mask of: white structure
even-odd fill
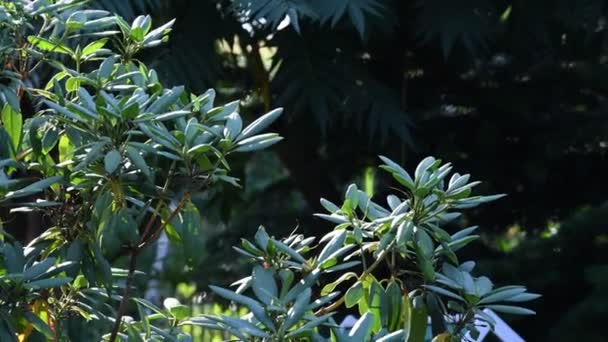
[[[492,331],[490,326],[486,323],[478,319],[474,320],[480,333],[478,339],[473,339],[468,333],[463,340],[463,342],[482,342],[486,338],[488,334],[492,333],[503,342],[525,342],[525,340],[520,336],[503,320],[490,309],[486,309],[483,311],[495,321],[494,331]],[[359,318],[348,314],[340,324],[340,328],[345,330],[352,328]],[[431,322],[429,316],[429,328]]]
[[[478,330],[480,331],[480,335],[476,340],[467,335],[466,337],[471,341],[480,342],[484,340],[489,333],[494,333],[501,341],[506,342],[525,342],[525,340],[520,336],[503,320],[490,309],[484,309],[484,313],[491,317],[495,322],[494,332],[492,332],[490,326],[486,323],[477,319],[475,322],[478,326]]]

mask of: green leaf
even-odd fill
[[[112,151],[108,152],[104,158],[104,166],[106,171],[110,174],[114,173],[119,167],[121,163],[122,159],[122,157],[119,151],[115,150],[110,150]]]
[[[66,135],[62,135],[59,140],[59,161],[62,162],[69,160],[70,160],[74,157],[73,156],[74,147],[70,140],[70,138]]]
[[[200,144],[193,147],[188,150],[187,153],[188,155],[192,155],[196,154],[205,153],[209,151],[210,151],[212,146],[210,144],[204,143],[205,144]]]
[[[278,108],[271,111],[257,119],[245,128],[237,138],[236,141],[240,141],[253,136],[261,132],[269,126],[282,114],[283,110],[282,108]]]
[[[140,15],[132,22],[131,29],[132,30],[139,28],[141,29],[144,35],[148,33],[151,27],[151,17],[148,15]]]
[[[403,329],[396,331],[386,335],[375,341],[377,342],[400,342],[404,341],[404,339],[405,333]]]
[[[348,272],[343,274],[338,278],[338,279],[333,282],[328,284],[323,287],[321,292],[321,296],[325,296],[332,292],[339,285],[343,282],[351,278],[356,277],[357,277],[357,274],[353,272]]]
[[[407,325],[405,341],[408,342],[424,342],[426,334],[428,323],[428,318],[426,306],[424,302],[424,298],[418,296],[413,298],[413,303],[409,312],[410,313],[406,321],[406,327]]]
[[[43,334],[46,338],[50,339],[54,339],[55,337],[53,332],[50,328],[45,322],[32,312],[26,311],[27,312],[23,312],[23,315],[28,322],[32,324],[33,327],[39,332]]]
[[[54,265],[55,261],[55,258],[51,257],[49,257],[35,264],[26,270],[23,274],[23,275],[26,280],[30,280],[35,278],[47,271],[50,267]]]
[[[6,104],[2,110],[1,115],[2,124],[4,128],[10,137],[10,138],[14,151],[18,151],[20,146],[22,135],[22,131],[23,121],[21,113],[15,111],[10,105]]]
[[[178,118],[183,117],[191,113],[190,111],[182,110],[176,110],[178,111],[174,111],[154,116],[153,120],[156,121],[165,121],[172,120]]]
[[[411,241],[413,234],[414,229],[414,225],[412,221],[408,220],[403,222],[398,226],[396,236],[397,245],[401,247],[404,247],[407,243]]]
[[[63,115],[71,119],[79,122],[86,123],[86,120],[72,112],[66,108],[55,103],[50,101],[45,100],[41,101],[46,104],[49,107],[58,113]]]
[[[347,234],[346,230],[342,230],[333,237],[326,245],[320,253],[318,257],[318,262],[323,263],[330,256],[335,252],[341,248],[342,248],[346,239]]]
[[[236,152],[251,152],[261,150],[273,145],[284,139],[278,135],[277,137],[267,139],[262,141],[256,142],[245,143],[246,141],[239,142],[239,144],[243,144],[234,150]]]
[[[60,278],[55,278],[43,279],[30,282],[25,285],[33,289],[46,289],[58,287],[71,282],[73,278],[67,277],[58,277]]]
[[[401,287],[398,282],[392,279],[386,288],[385,291],[384,299],[386,303],[385,310],[382,310],[382,315],[387,317],[382,321],[385,321],[386,326],[389,331],[396,331],[400,327],[402,327],[401,321],[403,308],[403,296],[402,292]]]
[[[76,11],[69,16],[66,22],[66,30],[71,31],[79,31],[84,25],[86,21],[87,23],[87,15],[83,12],[85,11]]]
[[[66,46],[61,42],[57,41],[53,42],[44,38],[35,36],[28,36],[27,41],[39,49],[43,51],[52,52],[63,54],[74,55],[74,52],[70,48]]]
[[[98,76],[102,79],[108,79],[111,75],[116,59],[114,56],[110,56],[103,61],[100,66]]]
[[[479,302],[479,304],[484,304],[502,301],[506,300],[510,298],[521,294],[525,292],[526,288],[522,286],[518,286],[514,287],[507,287],[499,288],[486,294]]]
[[[226,324],[238,331],[244,333],[257,337],[267,338],[271,336],[266,332],[262,330],[255,325],[247,321],[237,318],[226,316],[221,316],[221,322]]]
[[[364,294],[364,290],[363,285],[361,282],[362,281],[358,281],[350,287],[347,291],[345,297],[345,304],[347,308],[350,308],[357,304]]]
[[[246,306],[248,307],[261,306],[260,302],[248,297],[220,287],[210,285],[211,290],[220,296],[224,298]]]
[[[232,140],[241,132],[242,126],[242,120],[239,114],[235,112],[227,116],[225,127],[224,130],[224,137],[227,139]]]
[[[165,314],[162,309],[158,307],[150,302],[142,298],[134,297],[135,298],[130,298],[138,304],[143,306],[155,312],[163,315],[164,316]]]
[[[368,341],[372,333],[372,325],[374,321],[374,314],[367,312],[357,321],[349,333],[348,337],[352,338],[352,341]]]
[[[331,313],[315,318],[311,320],[307,323],[303,325],[299,328],[285,335],[288,338],[300,335],[301,334],[308,332],[311,330],[327,321],[331,316],[335,314],[336,313]]]
[[[265,311],[261,304],[257,301],[253,299],[236,293],[232,291],[228,290],[215,286],[210,286],[211,290],[217,294],[227,299],[244,305],[248,307],[251,312],[254,316],[256,318],[270,329],[274,331],[276,330],[275,326],[271,319],[266,316]]]
[[[59,136],[59,132],[57,128],[53,127],[52,127],[45,132],[42,139],[42,153],[46,155],[47,154],[55,147],[58,141]]]
[[[82,50],[82,54],[83,56],[87,56],[92,54],[101,49],[104,47],[108,40],[109,39],[105,38],[93,42],[89,44]]]
[[[340,208],[336,205],[328,200],[321,198],[320,201],[321,205],[329,212],[333,214],[334,213],[340,210]]]
[[[462,302],[466,301],[465,300],[464,298],[450,291],[436,286],[430,285],[424,285],[424,287],[432,291],[437,293],[451,298],[456,299]]]
[[[414,181],[411,177],[408,172],[399,165],[388,158],[383,156],[378,157],[386,164],[380,167],[392,173],[395,178],[403,185],[407,187],[408,189],[413,190],[414,188]]]
[[[150,169],[147,164],[143,157],[140,155],[139,151],[132,147],[133,146],[129,146],[126,148],[126,152],[129,159],[137,169],[139,169],[146,177],[150,177],[151,173],[150,174]]]
[[[271,303],[273,299],[277,297],[278,293],[278,289],[272,271],[268,269],[265,269],[258,265],[253,268],[252,279],[253,290],[256,295],[260,301],[267,305]]]
[[[358,205],[359,197],[357,186],[355,184],[351,184],[347,189],[345,196],[345,199],[349,201],[351,209],[354,210],[356,209]]]
[[[417,246],[427,258],[431,256],[435,247],[431,238],[425,230],[421,228],[416,228],[414,234]]]
[[[294,304],[290,309],[287,314],[287,319],[285,320],[282,329],[289,329],[301,319],[307,309],[310,302],[311,294],[311,289],[307,288],[299,295],[298,295]]]
[[[272,239],[273,242],[277,249],[282,251],[287,254],[296,261],[301,263],[305,263],[306,259],[299,254],[298,252],[282,242],[277,240]]]
[[[91,162],[95,161],[100,158],[102,154],[101,155],[102,150],[105,146],[107,143],[107,141],[99,141],[91,146],[90,150],[87,153],[83,161],[76,166],[73,170],[75,172],[83,169],[88,166]]]
[[[179,321],[183,320],[189,317],[190,315],[190,309],[188,306],[180,304],[181,305],[177,305],[170,308],[169,309],[170,314],[174,317]]]
[[[267,251],[268,243],[270,238],[266,232],[265,228],[261,225],[255,235],[255,240],[258,245],[263,251]]]
[[[528,309],[520,307],[507,305],[486,305],[485,307],[496,311],[499,312],[518,315],[535,315],[536,313],[535,311]]]
[[[184,91],[184,86],[176,87],[172,89],[167,91],[160,97],[148,107],[147,112],[149,112],[157,114],[162,112],[166,110],[170,106],[176,102]]]
[[[55,183],[56,183],[62,179],[62,176],[53,176],[33,183],[19,190],[7,193],[4,198],[13,198],[27,196],[41,191],[45,189]]]

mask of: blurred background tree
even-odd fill
[[[210,282],[223,283],[237,278],[242,269],[230,248],[242,236],[251,236],[262,222],[274,233],[284,234],[296,228],[313,235],[328,226],[309,215],[319,210],[318,198],[339,199],[349,181],[356,181],[370,193],[383,179],[375,177],[376,154],[385,154],[410,168],[423,156],[432,155],[452,161],[458,169],[470,171],[484,181],[482,193],[509,193],[500,203],[472,212],[457,223],[480,222],[485,240],[470,252],[487,260],[483,265],[492,276],[527,283],[532,291],[545,294],[535,305],[538,315],[512,324],[529,341],[545,340],[549,330],[553,341],[570,341],[575,337],[596,340],[606,336],[600,321],[608,306],[608,239],[606,199],[608,184],[603,178],[607,169],[608,127],[608,35],[606,29],[608,1],[600,0],[476,0],[463,3],[445,0],[96,0],[91,3],[131,19],[142,13],[151,13],[162,22],[177,17],[171,42],[148,53],[146,59],[171,84],[185,84],[196,93],[215,86],[220,97],[241,98],[244,117],[279,105],[287,109],[277,128],[286,139],[277,149],[235,162],[236,173],[243,179],[244,195],[226,186],[195,200],[207,219],[205,233],[200,235],[201,254],[184,270],[184,258],[179,249],[169,249],[161,279],[166,292],[187,279],[195,279],[195,287],[202,292]]]

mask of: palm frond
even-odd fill
[[[297,115],[312,114],[323,132],[331,125],[338,123],[346,125],[354,119],[357,123],[356,127],[371,139],[382,138],[392,135],[407,143],[411,142],[408,116],[401,107],[399,95],[393,90],[377,81],[354,61],[345,56],[352,56],[351,51],[346,51],[346,46],[340,49],[321,43],[321,39],[311,38],[315,46],[307,46],[307,41],[302,39],[295,45],[293,36],[281,39],[289,39],[292,43],[288,48],[280,49],[277,56],[281,62],[279,70],[272,83],[277,97],[278,105],[285,106],[288,111]]]
[[[495,25],[498,21],[498,12],[493,1],[485,0],[472,0],[465,2],[456,2],[448,0],[422,0],[417,2],[417,15],[416,26],[417,34],[424,44],[434,40],[439,40],[443,54],[446,60],[456,43],[461,42],[469,52],[474,55],[486,46],[487,38],[493,31]]]
[[[335,0],[331,1],[321,0],[313,0],[311,4],[315,10],[321,23],[324,24],[331,22],[332,29],[344,17],[348,15],[350,21],[362,38],[366,31],[367,23],[369,16],[382,17],[385,13],[386,8],[382,3],[377,0]]]

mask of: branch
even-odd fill
[[[109,341],[111,342],[115,342],[121,325],[122,318],[126,311],[130,293],[130,288],[131,288],[135,272],[137,260],[137,257],[139,250],[138,248],[133,248],[132,251],[129,264],[128,276],[127,277],[125,289],[119,307],[117,315]]]
[[[142,236],[139,245],[133,248],[131,253],[127,278],[126,285],[118,310],[117,315],[109,341],[111,342],[115,342],[121,325],[122,318],[126,312],[127,307],[130,296],[130,290],[136,269],[137,259],[138,253],[156,237],[158,232],[162,231],[171,220],[176,217],[190,197],[190,193],[186,192],[175,209],[164,222],[157,231],[150,236],[150,238],[146,239],[146,235],[150,230],[153,224],[157,211],[152,216],[147,225],[143,235]],[[159,202],[159,208],[161,202]]]
[[[345,293],[340,299],[328,306],[320,309],[316,313],[315,311],[315,316],[319,316],[333,311],[340,307],[344,302],[346,297]],[[366,270],[356,279],[360,280],[370,274],[379,266],[389,253],[387,252],[380,257]],[[391,247],[393,243],[387,247],[387,251]]]

